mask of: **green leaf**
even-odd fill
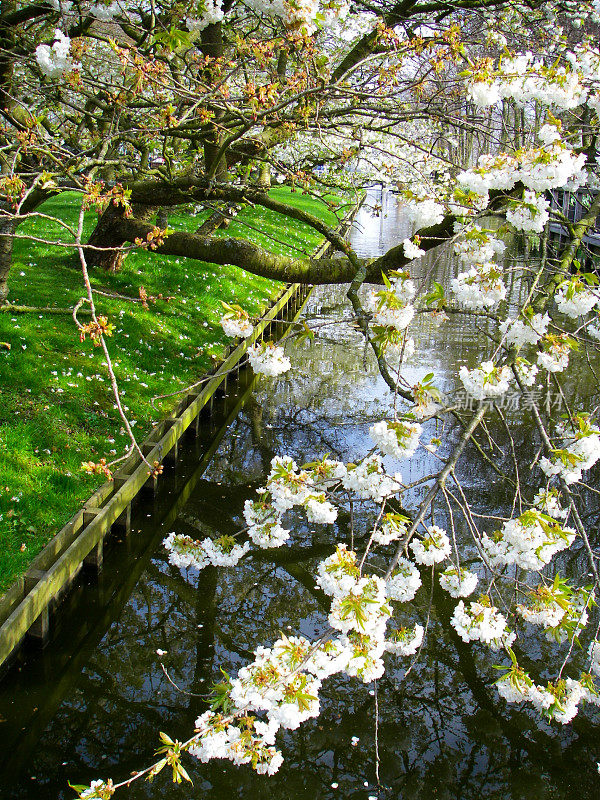
[[[429,306],[435,303],[442,306],[445,294],[443,285],[437,281],[434,282],[432,290],[424,295],[425,304]]]
[[[191,36],[189,32],[181,30],[172,27],[169,31],[162,31],[154,35],[152,42],[155,43],[160,44],[170,51],[172,52],[182,47],[190,47],[192,43]]]
[[[177,767],[177,768],[179,776],[193,785],[193,782],[190,777],[185,768],[179,763],[178,762]]]
[[[68,782],[69,787],[78,793],[79,796],[83,791],[84,791],[90,788],[89,785],[72,784]]]

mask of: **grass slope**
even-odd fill
[[[82,472],[81,461],[118,458],[129,444],[115,409],[101,350],[87,340],[82,343],[70,315],[4,313],[0,315],[0,341],[11,345],[0,352],[0,595],[31,561],[104,479]],[[127,412],[140,441],[153,425],[174,402],[173,398],[149,405],[152,397],[173,392],[196,381],[221,357],[228,341],[220,327],[221,301],[237,302],[254,315],[260,315],[282,286],[234,267],[218,267],[200,262],[136,252],[128,257],[121,272],[93,274],[94,289],[139,298],[139,287],[158,299],[145,310],[140,303],[96,295],[97,310],[115,324],[115,336],[108,340]],[[13,304],[62,308],[72,307],[85,292],[74,251],[20,239],[16,244],[9,299]],[[277,253],[311,253],[321,240],[309,226],[281,218],[266,209],[246,207],[222,235],[249,239]],[[274,196],[311,212],[332,225],[336,219],[323,203],[281,186],[273,190]],[[75,225],[78,212],[77,197],[65,195],[46,203],[40,211]],[[47,220],[36,219],[21,227],[18,232],[50,240],[65,239],[64,231]],[[169,227],[194,231],[205,217],[180,210],[169,216]],[[86,218],[86,229],[89,234],[97,218],[91,212]]]

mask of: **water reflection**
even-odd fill
[[[11,673],[0,687],[2,798],[69,798],[67,781],[84,782],[100,776],[122,779],[151,760],[160,729],[184,739],[205,707],[205,693],[222,668],[233,673],[250,659],[255,646],[294,630],[311,637],[323,630],[328,605],[310,577],[315,564],[350,536],[348,516],[341,515],[334,532],[293,518],[294,543],[277,551],[255,553],[236,570],[207,570],[186,575],[169,565],[159,542],[169,530],[203,536],[233,532],[241,523],[243,503],[263,480],[273,454],[287,452],[301,463],[327,451],[342,458],[358,457],[369,450],[368,422],[390,412],[392,401],[358,335],[348,322],[322,328],[323,318],[350,316],[343,291],[320,287],[306,309],[307,322],[324,335],[312,342],[289,346],[296,370],[276,382],[259,382],[207,465],[191,449],[177,473],[166,480],[167,494],[146,503],[136,518],[137,538],[114,548],[106,563],[112,581],[103,594],[101,586],[82,587],[70,619],[47,652]],[[270,800],[329,798],[521,798],[528,800],[584,800],[598,797],[600,748],[594,711],[580,714],[571,726],[550,728],[527,712],[507,708],[495,692],[484,652],[464,645],[448,626],[454,602],[427,581],[401,622],[428,621],[429,633],[421,657],[404,681],[407,661],[392,661],[378,688],[379,787],[375,779],[375,700],[373,687],[335,676],[323,685],[321,717],[282,737],[285,767],[270,779],[226,763],[192,764],[193,788],[175,786],[162,774],[153,784],[136,783],[124,796],[134,798],[264,798]],[[418,348],[407,373],[411,382],[434,370],[444,391],[452,391],[458,365],[473,365],[488,348],[483,329],[453,316],[440,331],[426,314],[413,326]],[[475,512],[503,511],[514,490],[489,466],[472,456],[461,463],[457,476]],[[371,256],[408,235],[389,195],[382,203],[385,216],[371,220],[365,210],[357,220],[355,234]],[[436,457],[424,453],[412,463],[387,464],[410,481],[436,470]],[[420,268],[446,285],[455,268],[446,252],[429,255]],[[514,448],[519,458],[535,449],[527,410],[520,408]],[[496,443],[495,466],[500,469],[512,459],[500,424],[489,423],[488,436]],[[587,571],[585,557],[576,548],[561,557],[561,570],[581,578]],[[583,373],[565,384],[572,398],[593,396],[594,385]],[[549,661],[554,649],[543,639],[531,639],[531,657]],[[354,516],[357,537],[365,533],[369,518],[358,508]],[[177,690],[160,669],[156,649],[167,651],[164,661]],[[585,508],[589,524],[597,520],[597,506]],[[507,265],[524,256],[513,248],[507,255]],[[428,423],[425,439],[439,432],[435,423]],[[419,500],[416,491],[405,500],[408,506]],[[215,432],[207,426],[204,445]]]

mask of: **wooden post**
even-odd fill
[[[49,636],[49,608],[47,605],[27,631],[27,637],[43,647],[47,644]],[[45,572],[31,568],[24,577],[24,593],[28,594],[45,574]]]
[[[176,466],[178,460],[179,454],[179,443],[180,442],[176,441],[171,449],[165,455],[163,459],[163,465],[173,468]],[[194,431],[196,426],[196,421],[199,417],[197,415],[195,422],[188,430]]]
[[[92,522],[100,512],[100,509],[96,507],[90,507],[88,508],[84,508],[83,513],[83,526],[84,528]]]
[[[118,492],[131,476],[126,473],[115,473],[113,476],[113,481],[114,493]]]
[[[101,539],[92,549],[83,561],[84,568],[91,569],[97,573],[101,572],[103,565],[103,540]],[[101,509],[97,507],[92,507],[88,508],[84,508],[83,515],[83,528],[87,527],[100,513]]]
[[[132,507],[130,502],[113,524],[111,530],[116,533],[124,535],[126,537],[131,533],[131,523]]]
[[[97,573],[101,573],[103,566],[103,540],[101,539],[92,549],[88,555],[84,558],[83,562],[84,568],[90,569]]]
[[[154,475],[150,475],[146,482],[142,487],[142,491],[145,495],[156,496],[158,489],[158,477]]]

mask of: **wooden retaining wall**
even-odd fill
[[[7,661],[27,637],[44,642],[49,634],[50,614],[82,568],[89,567],[98,571],[102,569],[104,539],[112,530],[128,534],[131,526],[131,506],[141,490],[155,490],[159,478],[153,478],[151,468],[135,452],[115,473],[112,481],[101,486],[86,503],[35,558],[27,572],[0,599],[0,668]],[[176,462],[179,443],[188,430],[197,433],[202,412],[211,413],[214,396],[227,391],[227,382],[234,379],[250,346],[270,334],[275,335],[281,313],[286,311],[291,321],[298,316],[310,292],[310,287],[294,284],[283,291],[276,301],[258,323],[250,336],[233,349],[202,388],[189,392],[168,417],[159,422],[140,446],[149,464]]]

